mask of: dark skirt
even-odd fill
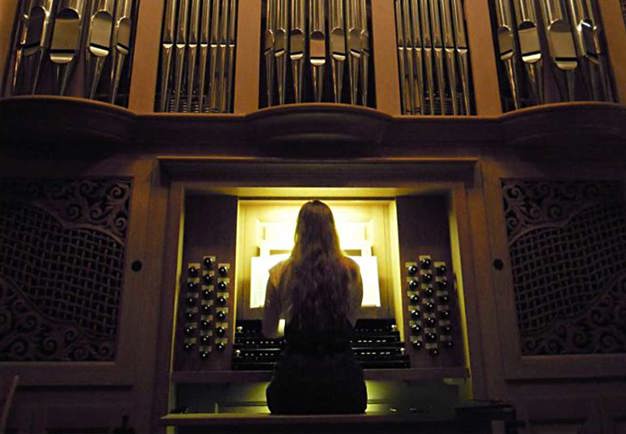
[[[367,405],[367,394],[362,369],[355,360],[351,348],[340,352],[314,353],[294,351],[287,348],[282,355],[274,371],[273,377],[266,391],[267,403],[271,412],[277,414],[331,414],[364,413]]]

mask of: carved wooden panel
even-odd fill
[[[617,182],[569,182],[508,179],[503,181],[504,207],[512,270],[517,317],[523,355],[614,353],[626,353],[626,209],[623,186]]]
[[[33,181],[12,179],[0,181],[0,361],[106,361],[115,359],[117,333],[123,282],[124,258],[128,225],[131,181],[125,178],[102,178],[96,179],[44,180]]]

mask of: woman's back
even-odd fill
[[[340,328],[344,328],[346,320],[351,326],[355,324],[361,304],[363,295],[363,289],[360,271],[355,261],[343,256],[341,263],[347,277],[344,284],[346,288],[345,299],[341,301],[346,304],[345,313],[337,319],[337,323],[333,326],[332,321],[320,322],[314,320],[319,317],[313,312],[303,312],[294,306],[294,300],[292,288],[287,283],[287,276],[290,260],[282,261],[271,269],[266,291],[263,325],[264,334],[269,338],[277,335],[279,319],[285,319],[286,324],[291,324],[298,329],[318,330]]]
[[[360,271],[357,264],[341,252],[331,211],[326,205],[318,201],[312,201],[303,206],[298,217],[295,245],[290,258],[271,269],[268,281],[264,313],[263,328],[266,336],[275,336],[280,317],[286,320],[285,335],[286,345],[267,390],[268,406],[273,413],[358,413],[365,411],[367,398],[362,370],[354,359],[350,345],[351,332],[361,304],[363,292]]]

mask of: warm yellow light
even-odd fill
[[[254,240],[250,240],[258,253],[249,259],[250,296],[249,301],[249,308],[261,308],[264,303],[266,287],[270,267],[287,258],[293,246],[295,229],[298,212],[305,200],[289,200],[267,201],[253,200],[240,202],[240,211],[244,207],[255,216],[247,221],[254,221]],[[375,222],[381,213],[380,208],[389,207],[389,201],[341,200],[327,200],[326,202],[333,211],[341,248],[360,265],[364,289],[363,306],[372,306],[379,307],[381,303],[378,259],[373,253]]]

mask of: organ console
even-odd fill
[[[421,195],[417,193],[392,197],[366,198],[349,195],[359,193],[354,189],[345,189],[341,199],[324,199],[333,209],[343,250],[360,265],[364,287],[364,298],[350,343],[355,357],[364,369],[370,388],[378,381],[388,382],[391,388],[397,379],[429,378],[433,379],[456,378],[462,381],[467,376],[463,316],[453,261],[452,229],[448,222],[449,205],[446,195]],[[185,230],[180,260],[184,263],[173,344],[173,382],[187,392],[180,395],[179,405],[203,408],[209,400],[221,401],[218,396],[198,394],[203,385],[224,376],[236,375],[237,383],[253,388],[261,378],[268,381],[285,345],[283,337],[271,338],[263,335],[262,312],[269,267],[288,256],[292,243],[297,212],[304,199],[267,196],[267,188],[261,197],[216,194],[209,191],[187,196],[185,210]],[[321,190],[303,189],[304,193],[317,197]],[[237,399],[246,399],[247,392]]]

